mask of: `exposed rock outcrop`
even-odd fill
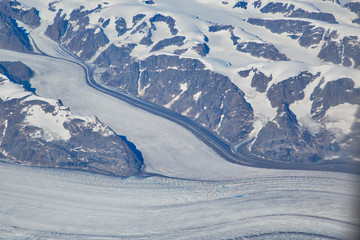
[[[333,107],[344,103],[348,103],[360,105],[360,88],[354,88],[354,83],[352,79],[346,78],[342,78],[332,81],[326,83],[322,89],[320,86],[322,82],[317,86],[311,96],[311,100],[313,100],[312,108],[311,109],[311,113],[314,119],[320,119],[325,116],[327,110],[331,107]]]
[[[204,65],[198,60],[165,55],[151,56],[141,61],[137,61],[130,56],[131,51],[134,45],[125,45],[121,47],[111,45],[96,59],[95,63],[102,67],[116,66],[105,71],[102,75],[102,81],[109,86],[121,88],[136,96],[173,110],[186,116],[203,125],[217,133],[222,137],[232,143],[238,142],[245,138],[252,129],[253,114],[251,106],[245,101],[243,92],[237,87],[226,77],[205,69]]]
[[[0,61],[0,74],[2,74],[6,76],[9,80],[15,83],[23,85],[24,88],[29,91],[35,92],[35,89],[31,87],[30,80],[34,75],[34,73],[31,69],[21,62],[18,62]]]
[[[28,36],[24,29],[20,28],[15,20],[23,20],[28,23],[32,23],[30,19],[33,19],[33,17],[29,17],[29,19],[25,16],[34,16],[29,13],[21,12],[24,14],[14,14],[15,9],[11,7],[9,1],[5,0],[6,1],[0,1],[0,27],[1,31],[0,32],[0,48],[21,52],[32,52],[33,48],[31,44]],[[36,10],[32,10],[31,13],[36,12]],[[34,21],[33,24],[38,25]]]
[[[67,48],[73,52],[78,56],[86,60],[90,59],[96,52],[99,48],[106,45],[109,41],[107,37],[103,32],[102,28],[98,27],[92,28],[85,28],[89,23],[89,18],[87,15],[102,8],[100,4],[98,7],[92,10],[84,10],[83,11],[84,7],[80,7],[79,9],[76,9],[71,12],[69,20],[65,20],[65,15],[62,16],[62,10],[60,9],[57,14],[52,25],[49,25],[45,33],[52,39],[58,42],[64,43]],[[69,21],[76,23],[74,24],[69,24]]]
[[[269,122],[262,128],[253,144],[252,143],[251,149],[253,153],[267,160],[288,163],[308,163],[315,162],[323,158],[323,153],[311,134],[305,129],[301,128],[294,113],[289,109],[288,104],[282,104],[278,110],[278,114],[275,119]]]
[[[290,38],[298,41],[301,47],[310,47],[318,49],[318,57],[322,60],[337,64],[341,64],[347,67],[360,68],[360,41],[358,36],[344,36],[343,38],[339,38],[337,31],[320,27],[314,26],[311,22],[305,21],[281,19],[282,20],[268,20],[251,18],[247,21],[254,25],[262,26],[277,34],[288,33]]]

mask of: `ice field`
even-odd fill
[[[360,229],[358,224],[359,210],[355,205],[357,197],[353,191],[359,187],[359,181],[353,175],[332,173],[331,178],[327,172],[286,171],[274,174],[270,171],[266,174],[229,181],[196,181],[155,177],[122,179],[80,172],[28,167],[0,163],[0,235],[4,239],[231,239],[235,238],[256,239],[356,239],[354,233]]]

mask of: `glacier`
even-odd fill
[[[172,122],[129,105],[87,86],[83,68],[73,62],[74,58],[43,34],[48,24],[52,23],[55,13],[41,15],[42,23],[37,29],[23,26],[32,38],[36,55],[0,49],[0,60],[23,62],[36,72],[31,84],[40,96],[61,100],[78,116],[96,116],[117,132],[123,134],[141,150],[145,160],[144,175],[125,179],[83,172],[8,164],[0,160],[0,238],[11,239],[335,239],[357,240],[360,229],[359,218],[359,194],[360,180],[358,175],[335,172],[263,169],[237,165],[226,161],[186,129]],[[356,87],[360,87],[359,70],[332,64],[325,64],[317,58],[313,48],[303,48],[289,40],[285,34],[275,35],[261,27],[252,25],[243,20],[250,16],[255,17],[258,12],[235,12],[232,8],[236,1],[195,0],[173,1],[155,0],[155,4],[144,4],[143,0],[131,1],[105,1],[124,8],[123,17],[129,22],[137,12],[152,13],[165,11],[184,21],[177,21],[177,26],[184,31],[189,39],[188,45],[203,41],[201,33],[207,31],[210,19],[225,24],[237,23],[239,27],[233,31],[243,39],[261,42],[263,38],[271,42],[294,61],[269,62],[232,49],[229,32],[223,31],[209,33],[212,43],[209,54],[203,59],[193,50],[186,52],[185,56],[202,60],[207,68],[227,76],[245,92],[246,99],[256,108],[254,129],[250,136],[255,137],[264,125],[275,118],[276,110],[264,94],[258,94],[251,85],[251,76],[240,79],[238,71],[256,68],[268,76],[273,75],[270,86],[304,71],[322,74],[304,90],[305,98],[292,104],[290,108],[297,116],[302,125],[315,133],[321,128],[309,115],[311,89],[324,80],[322,87],[329,81],[338,77],[352,77]],[[327,126],[334,129],[339,138],[350,130],[349,124],[357,121],[355,107],[347,103],[329,109]],[[359,29],[352,26],[346,15],[349,11],[336,7],[336,12],[340,25],[334,27],[343,33],[360,35]],[[310,0],[294,1],[305,10],[332,12],[329,3],[320,1],[314,6]],[[93,10],[99,2],[90,0],[72,1],[53,2],[70,11],[82,4]],[[42,13],[47,12],[47,1],[21,0],[22,5],[35,6]],[[171,35],[161,23],[157,23],[158,30],[153,37],[158,41]],[[150,49],[138,44],[133,53],[138,58],[146,58]],[[111,42],[118,38],[117,32],[105,30]],[[117,14],[115,8],[109,8],[104,11],[114,19]],[[161,51],[170,54],[176,49],[169,45]],[[12,96],[7,89],[0,87],[0,94]],[[200,91],[191,97],[196,101],[204,94]],[[130,38],[125,34],[120,41],[134,41]],[[90,61],[94,60],[105,49],[101,48]],[[107,29],[114,29],[116,24],[112,20]],[[198,25],[193,25],[189,19],[198,19]],[[90,24],[97,24],[97,19],[91,17]],[[185,91],[185,85],[180,85],[180,90]],[[241,27],[252,30],[242,32]],[[14,86],[11,90],[22,92]],[[344,120],[339,115],[350,116]],[[207,11],[200,11],[205,4]],[[263,5],[272,1],[263,0]],[[49,54],[57,59],[40,54]]]

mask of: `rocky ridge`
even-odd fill
[[[20,163],[35,166],[56,167],[79,170],[84,170],[98,173],[114,175],[122,177],[139,174],[142,169],[143,160],[140,152],[123,137],[117,135],[107,126],[94,117],[85,117],[73,115],[68,108],[62,105],[61,101],[57,101],[40,97],[22,88],[19,84],[29,83],[29,78],[33,77],[33,71],[20,62],[0,62],[0,71],[5,70],[0,75],[0,158],[10,162]],[[21,71],[12,71],[14,68]]]

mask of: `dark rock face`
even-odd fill
[[[15,8],[11,8],[11,16],[16,19],[32,27],[37,27],[41,24],[40,23],[39,13],[37,9],[33,8],[30,9],[25,11],[25,10]]]
[[[284,3],[280,2],[271,2],[259,10],[263,13],[281,13],[288,17],[305,18],[323,21],[330,23],[336,23],[336,19],[335,18],[332,14],[328,13],[318,12],[309,12],[304,10],[300,8],[295,9],[295,5],[293,4]]]
[[[341,78],[334,81],[327,82],[325,86],[322,89],[320,86],[322,82],[316,87],[312,95],[311,94],[311,99],[313,102],[311,110],[311,115],[312,113],[314,119],[320,119],[324,117],[327,110],[331,107],[339,105],[344,103],[348,103],[360,105],[360,88],[354,88],[354,83],[352,79],[346,78]]]
[[[245,78],[249,76],[250,72],[254,69],[250,69],[248,70],[243,70],[238,72],[238,73],[240,76]]]
[[[308,27],[303,33],[299,39],[299,44],[303,47],[309,47],[316,44],[319,44],[323,37],[325,32],[325,29],[321,27],[314,28],[310,27]]]
[[[261,9],[259,10],[263,13],[281,13],[286,14],[284,13],[289,13],[295,9],[295,5],[286,3],[285,4],[280,2],[270,2]]]
[[[146,16],[145,14],[138,14],[134,16],[132,20],[134,26]]]
[[[133,50],[136,45],[137,44],[133,44],[125,45],[121,47],[116,47],[115,45],[111,44],[107,49],[107,50],[101,53],[94,63],[101,67],[109,67],[110,65],[117,66],[124,65],[130,62],[134,59],[130,56],[131,51]]]
[[[337,64],[342,64],[348,67],[360,68],[360,42],[357,36],[346,36],[342,40],[338,42],[334,41],[330,41],[326,43],[324,43],[318,55],[319,58],[325,61],[330,62]]]
[[[360,15],[360,2],[350,2],[346,3],[343,7],[344,7],[348,9],[352,12],[356,13],[356,14]]]
[[[84,7],[81,7],[72,11],[70,15],[70,21],[74,21],[76,23],[71,24],[65,19],[65,15],[61,17],[61,10],[59,10],[57,15],[52,25],[48,26],[46,33],[50,38],[56,41],[65,43],[66,47],[80,57],[85,60],[89,60],[96,52],[99,48],[106,45],[109,41],[103,31],[102,27],[90,28],[85,28],[89,23],[89,18],[87,15],[93,12],[101,10],[101,5],[98,5],[98,7],[92,10],[85,10],[84,12]]]
[[[283,104],[278,110],[278,114],[274,120],[269,122],[262,128],[253,144],[252,143],[251,149],[254,154],[264,157],[266,160],[283,162],[286,163],[309,163],[318,161],[323,157],[323,153],[320,149],[317,143],[313,138],[310,133],[300,127],[296,118],[289,108],[287,104]]]
[[[65,36],[65,39],[70,41],[65,45],[70,49],[70,50],[76,53],[82,58],[86,60],[90,59],[96,52],[99,48],[106,45],[109,41],[102,29],[83,29],[82,33],[74,33],[72,28],[70,28],[67,32]],[[81,40],[85,39],[85,41]]]
[[[138,42],[142,45],[151,46],[149,45],[153,44],[153,41],[151,39],[152,35],[151,29],[148,29],[147,35],[140,40],[142,41]],[[132,33],[140,32],[144,32],[144,30],[148,28],[148,26],[146,22],[144,22],[138,26]]]
[[[260,8],[262,4],[261,0],[258,0],[254,1],[253,5],[255,9],[256,8]]]
[[[289,78],[271,86],[267,93],[268,99],[270,100],[273,107],[280,107],[286,104],[288,105],[304,98],[304,93],[303,91],[307,85],[320,75],[320,73],[314,75],[309,72],[301,72],[299,75]]]
[[[301,9],[297,9],[290,14],[289,17],[302,18],[307,18],[311,19],[318,20],[330,23],[337,23],[335,18],[332,14],[328,13],[318,12],[312,12],[310,13]]]
[[[252,78],[251,87],[253,87],[257,89],[255,90],[262,93],[266,91],[268,84],[272,79],[272,75],[269,76],[269,77],[264,74],[256,69],[253,69],[245,71],[240,71],[239,74],[242,77],[248,77],[251,70],[254,74]]]
[[[210,51],[210,50],[209,46],[205,43],[200,43],[198,44],[194,47],[193,48],[200,56],[205,57]]]
[[[56,5],[57,1],[53,1],[55,2],[50,2],[48,5],[48,10],[53,11],[51,12],[56,12]]]
[[[0,146],[1,150],[6,152],[6,157],[15,162],[24,163],[36,166],[57,167],[91,171],[99,173],[121,176],[128,176],[140,173],[142,165],[142,160],[138,158],[125,142],[119,137],[114,134],[110,136],[103,136],[99,133],[93,131],[82,119],[74,119],[64,124],[64,127],[70,131],[73,136],[67,141],[57,140],[49,142],[43,139],[31,137],[38,132],[42,132],[42,129],[35,126],[27,125],[24,121],[26,115],[20,112],[25,108],[30,106],[40,106],[45,109],[49,107],[47,102],[28,102],[26,105],[21,103],[21,99],[14,99],[6,102],[0,100],[0,117],[1,121],[0,128],[2,132],[5,131]],[[6,121],[6,126],[2,123]],[[52,114],[56,114],[55,110]]]
[[[233,30],[234,28],[233,26],[229,25],[221,25],[215,24],[217,25],[213,25],[209,27],[209,32],[217,32],[223,30]]]
[[[102,23],[102,27],[105,28],[109,25],[110,21],[110,19],[108,19]]]
[[[342,52],[342,46],[336,42],[335,41],[331,41],[325,44],[324,44],[321,50],[318,55],[319,58],[323,60],[328,62],[332,62],[336,64],[340,64],[342,62],[341,58]]]
[[[325,29],[321,27],[314,27],[311,23],[306,21],[292,20],[273,20],[253,19],[249,19],[248,22],[255,25],[263,26],[271,31],[271,32],[279,34],[284,33],[290,33],[289,37],[293,39],[298,39],[299,43],[302,47],[309,47],[315,44],[319,44],[323,37],[325,33]]]
[[[32,45],[31,47],[30,41],[27,34],[23,29],[19,28],[14,17],[18,15],[13,13],[14,9],[10,5],[9,1],[0,1],[0,40],[1,38],[0,44],[0,48],[5,49],[21,52],[32,52],[33,50]],[[25,19],[24,15],[22,19]],[[16,19],[19,20],[21,19]]]
[[[306,21],[290,20],[274,20],[252,19],[248,19],[248,22],[254,25],[262,26],[274,33],[280,34],[285,32],[290,34],[289,37],[293,39],[298,39],[299,43],[303,47],[317,47],[318,44],[321,44],[318,56],[321,60],[359,69],[360,67],[360,42],[357,36],[346,36],[341,39],[338,39],[338,35],[336,31],[325,30],[324,28],[311,25],[311,23]]]
[[[35,92],[35,88],[31,88],[30,80],[34,75],[33,71],[31,69],[21,62],[16,62],[0,61],[0,73],[4,74],[11,81],[15,83],[23,85],[24,88],[29,91]]]
[[[168,46],[175,45],[180,47],[180,46],[184,45],[185,36],[175,36],[175,37],[166,39],[164,39],[155,44],[151,50],[151,52],[158,51]]]
[[[344,66],[358,68],[359,70],[360,66],[360,42],[357,36],[347,36],[349,37],[344,37],[342,42],[343,44],[343,48],[344,50],[342,54],[343,60],[342,62]],[[354,64],[352,62],[353,60]]]
[[[116,26],[115,27],[116,32],[117,30],[118,36],[122,36],[127,30],[127,26],[126,22],[124,18],[118,18],[115,22]]]
[[[234,6],[233,8],[240,8],[247,9],[247,6],[248,2],[242,1],[238,1]]]
[[[46,30],[45,34],[51,38],[53,40],[57,42],[59,42],[64,35],[68,27],[68,20],[65,19],[66,15],[65,13],[63,16],[61,16],[62,10],[61,8],[57,13],[57,14],[52,25],[49,25],[47,29]]]
[[[360,17],[358,18],[357,18],[351,21],[354,23],[359,24],[360,24]]]
[[[174,51],[174,54],[179,55],[180,55],[186,52],[188,49],[178,49]]]
[[[278,49],[272,44],[268,43],[248,42],[240,42],[241,38],[235,36],[234,31],[233,33],[234,27],[230,25],[217,25],[217,24],[209,27],[209,32],[229,31],[230,33],[230,38],[232,41],[235,46],[236,44],[236,50],[241,52],[248,53],[253,56],[257,57],[261,57],[274,61],[286,61],[291,60],[284,54],[280,53]]]
[[[152,17],[149,20],[151,26],[149,27],[147,23],[145,21],[143,22],[139,25],[131,32],[131,34],[138,33],[136,32],[146,33],[146,36],[143,37],[139,43],[146,46],[149,46],[154,43],[151,39],[152,35],[152,31],[156,30],[156,28],[155,23],[159,22],[163,22],[167,24],[172,35],[176,35],[179,31],[179,30],[175,28],[175,21],[172,17],[168,16],[165,16],[161,14],[157,14]],[[175,37],[161,40],[152,50],[153,51],[157,51],[165,47],[166,46],[173,45],[182,46],[183,44],[183,40],[186,38],[181,36],[177,36]],[[137,14],[137,15],[133,17],[133,21],[134,25],[138,22],[145,17],[145,14]]]
[[[253,114],[251,106],[245,101],[243,92],[239,89],[226,77],[216,73],[204,69],[204,65],[198,60],[164,55],[152,56],[140,61],[135,61],[129,56],[117,57],[126,53],[130,53],[133,46],[128,46],[120,47],[110,46],[107,50],[102,53],[96,61],[100,66],[105,67],[112,65],[118,66],[108,70],[103,73],[102,78],[105,84],[123,89],[133,95],[154,103],[168,108],[186,116],[214,131],[222,137],[232,143],[237,142],[245,138],[252,129]]]
[[[3,0],[2,3],[2,7],[6,7],[6,11],[8,15],[15,19],[20,21],[34,28],[39,26],[40,24],[39,12],[36,8],[32,8],[28,10],[25,10],[21,8],[21,3],[15,0]]]
[[[274,45],[267,43],[246,42],[242,42],[237,45],[236,50],[241,51],[239,52],[249,53],[253,56],[257,57],[261,57],[274,61],[286,61],[291,60],[284,54],[280,53],[278,49],[276,49]]]
[[[175,21],[172,17],[168,16],[165,16],[161,14],[157,14],[148,20],[150,21],[150,22],[152,26],[152,29],[156,30],[156,28],[154,24],[152,23],[159,22],[163,22],[167,23],[168,26],[172,35],[176,35],[178,33],[178,29],[175,28]]]
[[[356,13],[358,16],[359,17],[351,21],[354,23],[360,24],[360,2],[348,2],[350,3],[346,3],[343,7],[347,8],[348,9],[352,12]]]
[[[146,34],[141,40],[139,43],[142,45],[150,46],[153,43],[151,39],[152,35],[152,27],[151,29],[145,21],[132,30],[131,34],[140,33],[146,33]],[[146,16],[142,14],[139,14],[133,17],[133,19],[134,27],[137,22],[141,21],[142,18]]]
[[[263,26],[271,31],[271,32],[279,34],[286,32],[292,34],[300,33],[305,32],[305,31],[311,23],[307,21],[291,20],[268,20],[253,18],[249,18],[248,21],[249,23],[254,25]]]

